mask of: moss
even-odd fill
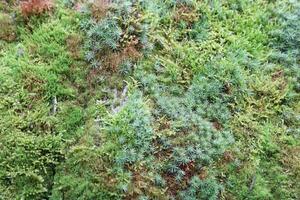
[[[299,195],[299,58],[299,2],[286,0],[274,1],[260,0],[256,1],[236,0],[223,1],[169,0],[137,1],[99,1],[93,6],[89,1],[55,1],[55,9],[45,15],[32,16],[23,21],[19,19],[20,9],[13,0],[9,3],[1,2],[0,24],[8,28],[0,30],[0,148],[0,199],[211,199],[298,199]]]

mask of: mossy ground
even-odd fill
[[[300,90],[300,4],[296,1],[235,0],[225,1],[167,0],[119,1],[116,7],[102,3],[91,6],[83,1],[56,1],[53,9],[39,16],[23,17],[15,1],[0,1],[0,199],[189,199],[300,199],[300,146],[299,142]]]

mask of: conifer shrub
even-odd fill
[[[218,160],[229,146],[234,143],[233,135],[227,126],[231,116],[230,108],[225,105],[232,100],[221,78],[218,77],[224,72],[216,72],[213,70],[205,72],[207,73],[195,75],[191,85],[186,91],[176,92],[175,86],[165,87],[169,89],[165,90],[163,86],[157,86],[158,82],[154,82],[155,87],[160,88],[156,92],[156,101],[158,108],[156,113],[156,117],[163,116],[167,116],[168,122],[167,126],[171,131],[170,136],[160,138],[161,142],[161,149],[168,152],[168,158],[165,158],[162,170],[164,175],[173,188],[178,191],[178,188],[185,189],[179,185],[185,183],[206,166],[209,166]]]
[[[300,14],[299,10],[300,8],[300,4],[297,2],[289,2],[290,9],[286,6],[282,6],[281,9],[275,9],[275,13],[278,17],[281,26],[277,29],[270,32],[270,34],[273,40],[271,44],[275,51],[271,54],[270,59],[271,61],[276,62],[281,64],[285,67],[285,71],[286,75],[295,77],[293,81],[293,89],[297,92],[299,92],[299,83],[300,75],[299,68],[300,50],[299,46],[300,44],[299,37],[300,23],[299,25]]]
[[[123,191],[117,188],[117,185],[119,181],[116,170],[114,170],[112,165],[106,157],[106,153],[97,147],[86,144],[85,145],[73,146],[68,152],[65,163],[57,167],[57,171],[56,175],[54,179],[54,184],[52,192],[50,199],[78,199],[121,199]],[[123,177],[128,183],[128,177]],[[122,180],[122,177],[119,178]]]
[[[147,34],[147,28],[145,23],[143,22],[142,15],[140,8],[140,2],[122,1],[113,1],[109,2],[103,1],[95,2],[103,5],[107,5],[105,9],[107,13],[105,16],[95,18],[92,14],[89,20],[83,24],[83,28],[87,33],[88,39],[86,43],[86,48],[89,50],[86,56],[87,61],[91,63],[92,67],[99,68],[108,69],[108,71],[116,71],[117,67],[128,59],[131,60],[136,60],[143,54],[140,52],[148,46]]]
[[[136,93],[132,94],[129,98],[120,109],[120,111],[113,115],[106,121],[107,125],[103,128],[106,133],[107,139],[115,142],[115,147],[121,148],[116,151],[117,155],[115,155],[115,162],[122,165],[126,163],[133,163],[144,158],[145,154],[150,153],[151,149],[151,143],[153,135],[152,120],[151,114],[143,101],[140,91]]]
[[[270,31],[269,33],[271,40],[270,45],[273,49],[268,59],[271,62],[276,64],[271,66],[269,70],[272,75],[272,81],[279,81],[283,79],[282,88],[284,88],[287,83],[291,85],[289,94],[285,98],[282,116],[285,120],[285,124],[289,126],[289,132],[299,136],[299,132],[296,127],[298,127],[300,123],[299,117],[295,117],[298,115],[299,111],[295,108],[299,106],[294,102],[299,102],[299,98],[300,84],[299,85],[300,75],[299,68],[300,66],[299,61],[300,57],[299,38],[300,22],[299,24],[300,15],[300,11],[299,13],[300,6],[299,2],[291,1],[286,4],[279,2],[277,7],[272,12],[273,16],[272,20],[277,20],[278,26],[277,28]],[[278,68],[277,65],[282,65],[283,68]],[[290,108],[294,107],[294,109]]]
[[[3,194],[3,198],[9,197],[12,199],[40,199],[47,198],[52,188],[53,178],[55,174],[55,168],[58,163],[62,161],[63,155],[61,151],[62,141],[60,136],[53,136],[49,135],[45,136],[41,136],[27,135],[23,133],[5,133],[1,132],[1,140],[0,145],[2,150],[0,154],[0,189],[1,193],[0,198]]]
[[[58,120],[63,120],[64,122],[64,124],[62,124],[56,125],[57,130],[62,134],[64,139],[75,140],[76,140],[79,135],[81,132],[77,133],[78,128],[82,127],[84,123],[83,122],[84,118],[84,114],[81,108],[77,106],[74,106],[66,104],[67,105],[61,105],[58,111],[58,113],[56,113]]]
[[[173,20],[177,23],[184,23],[188,26],[185,28],[189,28],[194,22],[198,21],[199,17],[199,15],[196,9],[197,9],[194,1],[187,0],[185,1],[176,1],[173,3],[176,8],[174,13],[173,14]]]
[[[222,186],[218,184],[216,180],[210,178],[210,179],[201,180],[200,178],[195,176],[190,180],[189,185],[187,189],[179,193],[178,197],[183,200],[194,200],[203,199],[210,200],[214,200],[218,199],[218,196],[222,188]]]
[[[66,141],[75,141],[73,137],[82,123],[82,110],[78,108],[78,103],[71,102],[74,106],[70,106],[71,101],[66,102],[67,95],[71,89],[74,97],[74,89],[71,85],[67,83],[72,77],[78,79],[83,78],[82,73],[73,74],[69,73],[71,63],[76,62],[68,56],[65,45],[65,40],[68,32],[73,32],[77,25],[75,16],[65,11],[59,10],[59,19],[55,16],[42,23],[32,20],[29,28],[21,23],[17,25],[20,32],[20,39],[18,44],[14,43],[4,50],[0,49],[0,68],[1,72],[0,81],[0,91],[1,95],[0,108],[2,114],[0,118],[0,135],[1,139],[0,144],[2,150],[0,154],[0,199],[49,199],[52,192],[57,165],[63,162],[64,158],[64,150],[66,146]],[[54,103],[57,107],[56,112],[53,112]],[[63,92],[61,96],[57,95],[58,91]],[[55,99],[59,102],[53,103],[53,99]],[[66,137],[72,134],[72,138]],[[71,109],[64,109],[68,107]]]
[[[128,191],[133,190],[132,185],[133,173],[130,169],[139,162],[141,162],[150,155],[152,150],[151,143],[153,135],[152,118],[149,109],[145,103],[141,93],[137,91],[131,94],[126,102],[120,108],[118,112],[103,116],[94,126],[97,127],[93,137],[88,138],[89,143],[73,147],[67,155],[66,164],[61,165],[55,180],[54,192],[52,196],[53,199],[65,197],[69,199],[75,198],[102,199],[120,199],[125,196]]]

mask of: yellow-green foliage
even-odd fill
[[[51,194],[56,165],[63,161],[64,157],[63,153],[65,144],[64,137],[74,141],[80,132],[83,116],[80,106],[76,105],[77,98],[79,93],[76,87],[71,85],[76,79],[80,80],[84,78],[82,73],[72,74],[72,65],[76,64],[79,69],[81,63],[71,60],[65,44],[67,36],[78,28],[76,15],[62,9],[54,17],[33,20],[34,25],[19,25],[20,36],[16,43],[5,44],[0,53],[0,92],[1,96],[0,105],[0,137],[2,152],[0,156],[1,167],[0,171],[1,183],[1,199],[45,199]],[[57,112],[53,112],[53,98],[57,99]]]

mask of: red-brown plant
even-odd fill
[[[38,15],[44,12],[51,10],[53,7],[53,1],[51,0],[28,0],[20,2],[21,12],[24,17],[28,17],[34,15]]]

